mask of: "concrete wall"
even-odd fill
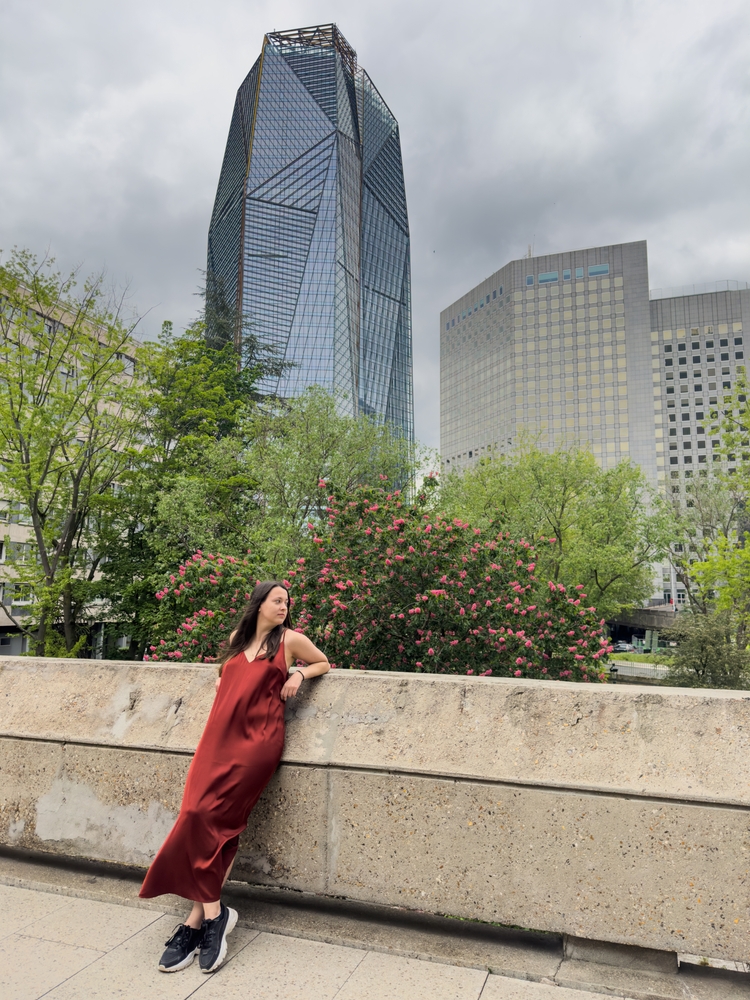
[[[495,679],[336,671],[310,684],[288,711],[287,743],[282,765],[254,813],[240,847],[237,871],[251,881],[657,949],[744,960],[750,952],[748,893],[750,865],[750,697],[749,693],[603,686]],[[0,843],[147,866],[178,811],[184,777],[211,702],[215,670],[200,666],[6,658],[0,664]]]

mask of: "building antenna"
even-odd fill
[[[528,249],[527,256],[530,260],[533,256],[535,239],[535,233],[532,238],[532,242],[528,244]]]

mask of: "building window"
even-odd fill
[[[583,267],[576,267],[575,271],[575,275],[577,279],[585,277],[584,276],[584,271]]]
[[[495,299],[497,298],[497,290],[493,290],[492,294],[492,298]]]
[[[665,353],[671,353],[673,349],[672,345],[665,345],[664,348]]]
[[[726,353],[722,353],[720,359],[722,362],[727,361],[729,361],[729,354],[727,351]]]
[[[448,321],[446,324],[446,330],[449,330],[450,328],[450,324]]]
[[[567,270],[563,270],[563,280],[566,281],[570,281],[571,279],[571,270],[569,269],[565,269]]]
[[[529,286],[533,286],[534,284],[534,276],[529,274],[526,278],[526,285]]]
[[[719,342],[720,343],[720,347],[727,347],[728,345],[728,339],[724,338],[721,338]]]
[[[742,345],[743,341],[743,337],[735,337],[734,339],[734,343],[737,347],[737,345]]]
[[[588,267],[588,273],[589,277],[604,275],[609,275],[609,263],[606,264],[592,265]]]
[[[547,272],[539,274],[538,279],[539,284],[555,282],[559,281],[558,271],[551,272]]]
[[[708,349],[713,349],[714,345],[714,343],[711,339],[710,341],[706,341],[705,346]]]
[[[736,351],[735,354],[735,359],[738,360],[743,360],[744,358],[744,352],[742,351]]]

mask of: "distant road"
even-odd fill
[[[659,664],[641,663],[619,660],[612,660],[609,665],[610,669],[613,667],[617,668],[617,676],[638,677],[657,679],[663,679],[667,677],[669,668],[665,665]]]

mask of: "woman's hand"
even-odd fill
[[[289,697],[294,697],[297,693],[304,680],[304,676],[299,670],[290,674],[287,679],[281,690],[280,695],[282,701],[286,701]]]

